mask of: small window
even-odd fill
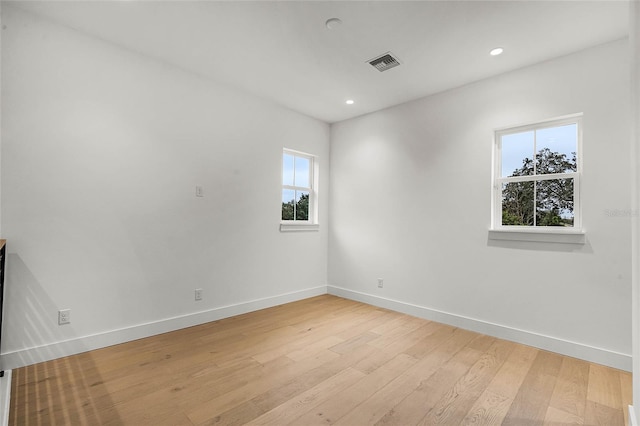
[[[315,201],[316,197],[315,193],[314,182],[315,159],[313,155],[285,149],[283,153],[282,192],[282,201],[281,220],[286,223],[307,224],[313,224],[317,220],[314,216],[315,212]]]
[[[579,192],[580,176],[581,114],[529,125],[498,130],[495,134],[493,225],[494,229],[530,230],[559,232],[580,230],[580,201]]]

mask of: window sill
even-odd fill
[[[319,224],[301,223],[280,223],[280,232],[298,232],[319,231]]]
[[[506,229],[489,229],[489,239],[496,240],[537,242],[575,244],[586,244],[586,234],[584,230],[578,229],[569,231],[565,231],[546,229]]]

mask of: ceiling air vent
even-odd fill
[[[386,53],[368,61],[366,61],[381,72],[385,71],[396,66],[400,65],[400,62],[398,58],[393,56],[390,51]]]

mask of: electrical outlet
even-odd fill
[[[195,193],[196,197],[204,197],[203,187],[201,186],[196,186],[195,189]]]
[[[198,301],[202,300],[202,293],[203,291],[200,287],[199,289],[195,289],[195,300]]]
[[[69,324],[70,322],[70,309],[66,309],[62,310],[58,310],[58,324],[60,325]]]
[[[378,288],[383,288],[384,280],[382,278],[378,278]]]

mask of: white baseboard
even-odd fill
[[[628,408],[628,426],[638,426],[638,425],[634,409],[632,405],[629,405]]]
[[[312,297],[328,293],[325,285],[302,290],[215,308],[209,310],[178,316],[157,321],[80,337],[2,354],[2,364],[5,369],[12,369],[58,358],[118,344],[209,322]]]
[[[454,326],[511,341],[608,366],[630,372],[632,368],[632,356],[575,342],[565,340],[528,331],[449,313],[400,301],[329,285],[328,293],[334,295],[403,313]]]
[[[334,286],[319,286],[298,291],[240,303],[119,329],[52,343],[2,354],[2,365],[6,371],[20,367],[147,337],[283,304],[328,293],[349,299],[400,312],[527,345],[631,372],[632,357],[628,355],[515,328],[483,321],[404,302]]]
[[[11,394],[11,390],[12,370],[5,370],[4,377],[0,378],[0,426],[6,426],[9,424],[10,402]]]

